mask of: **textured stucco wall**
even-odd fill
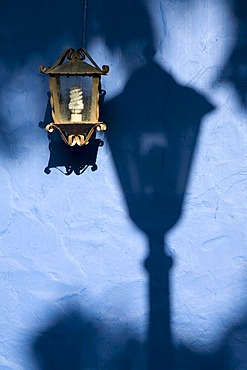
[[[82,1],[72,0],[71,7],[63,6],[53,15],[60,3],[54,0],[53,5],[45,1],[40,9],[33,8],[28,1],[23,4],[3,2],[2,19],[3,23],[2,52],[0,58],[1,83],[0,92],[0,167],[1,181],[0,204],[0,282],[1,286],[0,329],[0,370],[34,369],[29,351],[33,338],[48,325],[57,314],[61,314],[74,304],[79,305],[87,317],[94,318],[98,325],[104,327],[105,342],[115,343],[116,348],[127,330],[137,338],[145,338],[147,319],[147,277],[142,265],[146,252],[146,238],[130,221],[109,148],[104,136],[105,146],[99,149],[96,172],[87,171],[80,176],[65,176],[54,168],[49,176],[43,172],[49,157],[47,134],[37,126],[44,118],[47,100],[48,79],[38,73],[39,64],[51,65],[64,48],[80,46],[82,38]],[[238,322],[245,326],[246,304],[246,190],[246,116],[232,87],[215,81],[234,42],[235,23],[226,1],[159,1],[149,0],[148,6],[154,29],[157,61],[176,78],[178,82],[197,90],[216,106],[215,111],[204,118],[185,200],[183,215],[179,223],[168,235],[168,244],[175,261],[171,276],[172,326],[175,341],[203,354],[217,349],[225,341],[231,342],[230,334]],[[88,47],[99,65],[110,64],[111,74],[102,80],[109,99],[121,92],[130,71],[123,67],[121,55],[116,51],[111,51],[99,36],[90,39]],[[130,69],[138,58],[133,49],[128,61]],[[114,345],[109,345],[108,352],[114,351]],[[242,343],[247,338],[242,334]]]

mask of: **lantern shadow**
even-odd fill
[[[63,141],[58,138],[57,140],[51,139],[49,146],[50,156],[48,164],[44,171],[46,174],[50,174],[52,168],[65,167],[66,172],[61,171],[66,175],[71,175],[73,172],[77,175],[81,175],[89,166],[94,173],[98,168],[96,163],[98,151],[98,148],[104,145],[103,141],[92,136],[88,145],[80,147],[77,146],[73,147],[66,145]]]
[[[103,108],[104,118],[109,124],[107,136],[117,171],[128,207],[130,218],[149,238],[149,255],[145,263],[149,276],[149,324],[148,369],[172,369],[173,358],[172,354],[173,348],[170,325],[170,306],[169,277],[172,259],[164,246],[164,235],[175,225],[181,216],[183,202],[201,122],[202,117],[214,109],[213,105],[193,89],[179,85],[174,78],[157,64],[149,59],[146,65],[134,71],[120,95],[105,104]]]
[[[118,2],[111,0],[106,0],[103,4],[99,1],[92,11],[96,12],[98,25],[95,29],[95,33],[101,36],[105,44],[114,55],[119,52],[128,78],[121,94],[106,103],[103,107],[103,118],[108,124],[107,137],[128,208],[130,218],[147,236],[149,241],[148,256],[144,264],[149,276],[149,311],[147,361],[147,370],[169,370],[173,368],[173,346],[170,321],[170,273],[173,262],[168,250],[164,245],[164,237],[177,223],[181,216],[183,202],[199,131],[202,117],[214,108],[204,97],[192,89],[181,85],[154,61],[155,52],[153,31],[146,1],[137,0],[133,9],[133,1]],[[115,15],[121,13],[121,18]]]
[[[98,149],[104,145],[103,140],[96,138],[96,131],[92,136],[88,144],[83,146],[78,146],[76,145],[72,147],[64,143],[60,135],[57,131],[48,134],[50,155],[47,167],[43,170],[46,174],[50,174],[52,168],[58,169],[67,176],[73,173],[77,175],[81,175],[87,168],[91,167],[91,171],[96,171],[98,167],[96,163],[97,159]],[[52,116],[50,103],[50,99],[48,99],[47,107],[46,109],[44,121],[39,123],[39,128],[45,128],[48,123],[52,122]],[[64,166],[65,172],[59,168]],[[50,97],[50,93],[48,93],[48,98]],[[101,98],[103,99],[104,91]]]

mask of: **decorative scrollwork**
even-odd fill
[[[39,68],[39,70],[41,73],[45,73],[47,71],[47,67],[43,65],[42,64]]]
[[[76,144],[80,146],[87,145],[88,143],[89,142],[85,142],[85,138],[84,135],[80,135],[81,134],[77,135],[69,135],[68,138],[68,144],[71,146],[77,145]]]
[[[67,54],[68,55],[66,55],[68,60],[76,59],[74,58],[75,52],[75,50],[73,49],[68,49]]]
[[[71,134],[65,133],[59,126],[59,124],[51,123],[47,125],[46,125],[45,129],[50,133],[51,133],[56,129],[58,130],[63,140],[67,145],[72,146],[76,145],[76,144],[80,146],[87,145],[96,129],[99,131],[101,130],[105,130],[107,126],[103,123],[98,123],[94,124],[90,130],[86,133],[81,133],[79,132]]]
[[[83,51],[83,49],[79,49],[77,50],[70,48],[72,49],[68,49],[67,54],[67,59],[70,60],[75,60],[75,59],[79,60],[83,60],[85,59],[85,55]]]
[[[97,127],[97,131],[105,131],[107,129],[107,125],[104,123],[98,123],[96,127]]]
[[[109,71],[109,67],[105,65],[102,66],[102,69],[99,67],[90,55],[84,48],[80,48],[76,50],[72,48],[69,48],[64,51],[54,64],[50,67],[40,66],[40,72],[47,74],[53,73],[53,70],[57,67],[61,66],[65,60],[66,58],[70,61],[72,62],[76,60],[80,60],[83,61],[87,58],[96,69],[98,74],[107,74]]]
[[[54,131],[54,127],[52,123],[47,125],[46,126],[45,128],[46,130],[47,131],[50,133],[52,133]]]
[[[103,73],[106,74],[108,73],[110,68],[109,67],[108,65],[103,65],[102,68]]]
[[[77,50],[77,52],[78,54],[83,61],[85,58],[85,54],[84,49],[80,48]]]

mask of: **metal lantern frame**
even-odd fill
[[[72,48],[65,50],[55,63],[50,67],[40,66],[40,72],[50,76],[50,101],[52,112],[52,117],[54,122],[49,123],[45,128],[50,133],[57,129],[65,143],[71,146],[78,145],[80,146],[88,144],[90,139],[96,130],[106,130],[107,126],[104,122],[99,122],[99,104],[101,89],[101,75],[107,75],[110,66],[104,65],[100,68],[95,62],[88,52],[83,48],[76,50]],[[73,76],[90,77],[92,78],[92,87],[90,103],[90,119],[84,119],[74,122],[73,119],[65,121],[62,117],[61,110],[61,103],[60,99],[61,95],[61,87],[60,80],[62,76],[67,77]],[[86,57],[90,63],[85,62]]]

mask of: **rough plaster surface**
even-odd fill
[[[20,65],[13,65],[10,71],[1,60],[1,127],[0,174],[1,178],[0,249],[0,282],[1,286],[0,329],[0,370],[33,369],[28,349],[34,333],[43,327],[52,315],[63,310],[64,306],[76,301],[100,322],[108,324],[108,334],[127,326],[140,338],[146,335],[147,302],[146,297],[147,279],[142,263],[146,253],[146,238],[130,221],[107,143],[99,151],[97,172],[88,170],[81,176],[65,176],[54,169],[49,176],[43,172],[49,158],[47,134],[38,128],[38,122],[43,120],[47,98],[48,81],[38,74],[38,65],[51,63],[63,49],[78,41],[73,39],[73,35],[64,33],[54,47],[48,41],[46,49],[39,53],[39,47]],[[176,1],[156,2],[150,0],[149,7],[154,24],[158,52],[155,59],[167,68],[180,82],[196,89],[208,97],[218,108],[204,119],[181,221],[169,234],[168,244],[175,261],[171,279],[172,325],[175,340],[204,353],[218,346],[233,326],[244,320],[247,308],[246,297],[246,195],[246,118],[231,87],[214,82],[234,40],[234,24],[224,1],[205,0],[197,3]],[[128,75],[118,73],[122,58],[109,52],[99,38],[90,49],[99,64],[109,63],[112,72],[103,83],[109,98],[120,92]]]

